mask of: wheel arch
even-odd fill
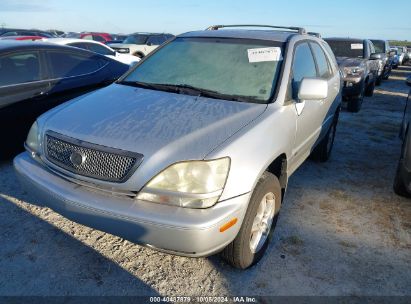
[[[265,171],[266,171],[276,176],[279,180],[282,192],[282,201],[287,187],[288,181],[288,176],[287,172],[288,164],[287,157],[285,153],[282,153],[273,160],[266,169]]]
[[[145,54],[141,51],[135,51],[133,54],[133,56],[137,56],[141,58],[145,57]]]

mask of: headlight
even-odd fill
[[[164,170],[152,179],[143,189],[136,198],[138,199],[153,202],[189,208],[207,208],[213,206],[218,200],[221,195],[225,185],[229,170],[231,160],[227,157],[219,159],[207,161],[190,161],[177,163],[172,165]]]
[[[39,152],[39,139],[38,126],[37,122],[34,122],[28,134],[25,144],[29,152],[36,154]]]
[[[116,52],[123,53],[128,53],[131,51],[127,48],[121,48],[116,50],[118,51]]]
[[[344,70],[344,74],[348,76],[359,76],[364,72],[364,68],[360,67],[344,67],[343,70]]]

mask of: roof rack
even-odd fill
[[[321,38],[321,34],[316,32],[309,32],[306,34],[313,36],[318,37],[316,38]]]
[[[224,28],[243,27],[261,27],[265,28],[284,29],[298,32],[300,34],[305,34],[307,33],[305,29],[306,28],[296,27],[279,26],[265,25],[255,25],[245,24],[243,25],[214,25],[207,28],[206,30],[216,30]]]

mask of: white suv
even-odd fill
[[[147,55],[162,44],[168,40],[174,37],[174,36],[170,34],[156,33],[135,33],[128,36],[122,43],[108,44],[111,48],[122,54],[130,54],[142,58]]]

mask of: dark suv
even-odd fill
[[[372,96],[378,78],[382,73],[383,68],[382,65],[382,54],[376,54],[375,48],[371,41],[366,39],[336,38],[328,38],[324,40],[327,41],[334,53],[337,59],[338,64],[343,75],[344,82],[343,93],[343,97],[348,103],[348,110],[352,112],[357,112],[360,110],[364,96]]]
[[[382,74],[377,80],[377,84],[381,82],[382,79],[387,80],[391,74],[393,62],[393,55],[390,49],[390,45],[388,41],[386,40],[371,40],[374,45],[376,53],[382,54],[383,70]]]

